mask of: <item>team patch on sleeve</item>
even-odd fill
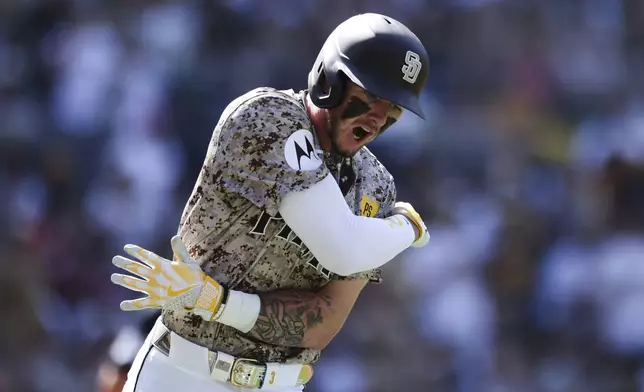
[[[379,205],[377,201],[373,199],[366,195],[363,195],[360,204],[360,215],[367,217],[374,217],[378,214]]]
[[[300,129],[289,136],[284,147],[284,151],[285,159],[289,167],[295,170],[302,171],[310,171],[318,169],[323,163],[317,152],[314,148],[313,136],[311,132],[305,129]]]

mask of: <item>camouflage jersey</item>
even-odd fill
[[[303,190],[320,181],[330,173],[336,178],[348,204],[355,214],[380,217],[388,213],[395,201],[395,189],[392,177],[374,155],[363,147],[353,158],[336,158],[321,151],[304,106],[305,92],[281,91],[260,87],[233,101],[224,111],[213,133],[203,167],[181,218],[179,231],[192,256],[199,261],[205,273],[229,288],[249,293],[271,292],[279,289],[318,290],[332,280],[365,278],[380,283],[380,270],[373,270],[346,277],[336,275],[323,268],[295,234],[279,216],[278,210],[282,197],[289,192]],[[272,345],[257,340],[231,327],[215,322],[208,322],[193,314],[164,312],[163,321],[167,327],[192,342],[236,356],[271,362],[313,363],[321,353],[317,350]]]

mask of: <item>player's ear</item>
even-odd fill
[[[320,76],[320,84],[324,93],[327,94],[329,93],[330,87],[325,73],[323,72]]]

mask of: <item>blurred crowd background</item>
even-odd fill
[[[114,336],[136,342],[136,328],[146,315],[120,312],[117,304],[131,294],[110,283],[111,258],[130,242],[170,255],[169,242],[201,165],[213,127],[229,100],[259,86],[301,90],[322,42],[338,23],[359,12],[380,12],[404,22],[421,38],[430,53],[431,71],[424,103],[429,119],[425,123],[408,113],[370,147],[397,178],[400,199],[414,203],[433,234],[429,247],[410,250],[386,266],[382,285],[368,287],[343,331],[322,356],[308,392],[418,391],[457,392],[587,392],[644,391],[644,0],[110,0],[0,0],[0,392],[96,392],[100,362],[128,357],[127,349],[114,349]]]

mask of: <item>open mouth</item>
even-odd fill
[[[371,133],[370,131],[362,127],[354,127],[352,132],[353,134],[354,140],[359,141],[364,139],[370,137]]]

